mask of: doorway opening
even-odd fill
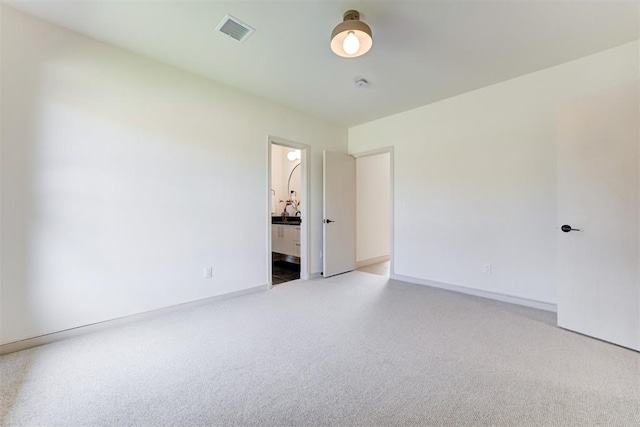
[[[269,182],[268,217],[269,225],[268,272],[270,285],[277,285],[297,279],[308,279],[308,202],[308,176],[306,168],[308,153],[308,146],[272,137],[269,141],[269,163],[268,168]]]
[[[393,187],[392,152],[390,148],[355,155],[356,159],[356,270],[387,277],[391,276],[392,270],[392,248],[393,244],[392,237],[393,216],[392,203],[393,196],[392,191]]]

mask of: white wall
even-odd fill
[[[390,253],[390,153],[383,153],[374,155],[356,158],[356,211],[357,215],[356,242],[356,261],[362,265],[368,261],[388,257]]]
[[[394,145],[395,242],[394,251],[395,274],[423,280],[429,280],[550,303],[556,303],[556,166],[555,162],[556,108],[562,102],[638,79],[638,43],[634,42],[610,50],[359,126],[349,129],[349,151],[353,153]],[[483,274],[482,263],[492,263],[492,275]]]
[[[267,284],[267,176],[268,134],[311,145],[311,273],[320,272],[322,149],[346,152],[346,129],[304,115],[196,76],[51,25],[1,5],[2,180],[1,203],[0,344],[16,340]],[[214,279],[203,280],[203,266],[214,267]]]
[[[283,204],[278,202],[283,199],[283,195],[287,192],[283,188],[284,163],[286,160],[286,155],[285,148],[279,145],[271,144],[271,151],[271,187],[274,191],[274,207],[273,214],[279,214],[282,212]]]

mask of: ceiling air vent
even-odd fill
[[[218,25],[216,28],[216,30],[240,42],[244,42],[248,38],[256,31],[253,28],[233,17],[227,14]]]

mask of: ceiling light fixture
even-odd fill
[[[299,150],[288,151],[287,156],[288,160],[291,161],[300,160],[301,158],[301,151]]]
[[[359,20],[360,16],[359,12],[354,10],[350,10],[344,13],[343,22],[337,25],[332,32],[331,37],[331,50],[338,56],[350,58],[358,57],[368,52],[372,46],[372,32],[370,27],[365,23]]]

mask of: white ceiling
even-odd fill
[[[281,0],[239,1],[50,1],[8,0],[9,5],[73,30],[229,85],[298,110],[342,124],[351,126],[396,113],[607,49],[638,38],[638,2],[536,1],[285,1]],[[341,21],[343,12],[352,8],[360,10],[362,19],[373,28],[374,47],[367,55],[353,59],[340,58],[330,51],[329,38],[332,28]],[[226,12],[255,28],[256,32],[243,45],[214,31]],[[372,83],[367,89],[358,89],[353,84],[355,77],[364,77]]]

